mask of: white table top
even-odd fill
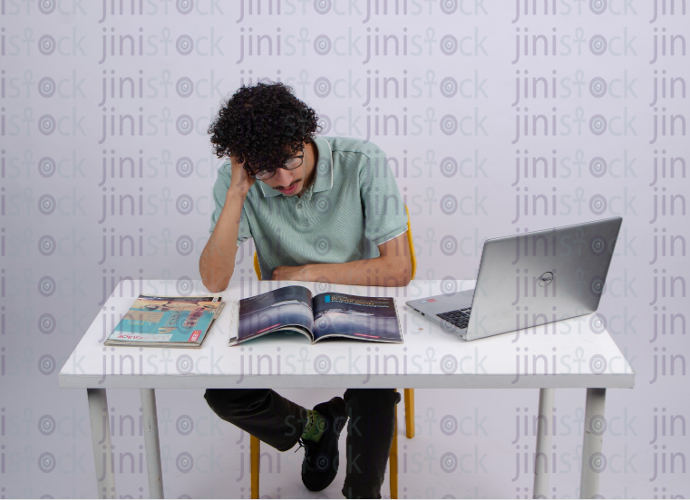
[[[231,283],[221,295],[228,303],[200,349],[185,349],[125,347],[106,347],[101,344],[140,293],[166,295],[203,295],[209,293],[200,281],[187,281],[184,293],[177,291],[177,280],[121,281],[60,371],[60,388],[71,388],[368,388],[575,388],[598,387],[632,388],[635,382],[633,370],[607,331],[596,333],[590,327],[590,315],[519,331],[467,342],[447,333],[405,305],[405,301],[441,294],[441,280],[413,280],[407,287],[393,288],[339,285],[305,282],[279,282],[242,279]],[[391,296],[396,299],[404,340],[404,344],[387,344],[341,339],[330,340],[312,345],[304,335],[278,332],[232,347],[227,343],[237,330],[237,310],[232,301],[287,285],[303,285],[315,293],[327,291],[373,296]],[[457,290],[472,289],[475,281],[457,281]]]

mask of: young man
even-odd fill
[[[213,193],[216,207],[212,217],[211,236],[200,258],[200,272],[204,285],[213,293],[226,289],[233,274],[238,245],[250,237],[255,241],[262,279],[312,281],[379,286],[405,286],[410,282],[411,266],[407,240],[407,218],[397,185],[382,151],[373,144],[352,139],[314,137],[318,127],[316,113],[293,95],[285,84],[262,84],[241,88],[225,103],[209,130],[216,156],[231,158],[220,167]],[[349,498],[379,498],[393,436],[395,407],[401,395],[393,389],[347,389],[343,398],[335,397],[308,410],[286,399],[270,389],[209,389],[204,396],[216,414],[282,452],[298,443],[306,448],[301,477],[308,490],[319,491],[327,487],[336,476],[338,464],[338,438],[349,416],[347,441],[347,471],[342,493]]]

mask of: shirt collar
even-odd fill
[[[316,170],[315,179],[311,186],[307,189],[302,197],[310,200],[313,193],[315,193],[331,189],[333,185],[333,164],[332,151],[329,142],[324,138],[318,137],[314,139],[318,154],[318,161],[315,167]],[[274,197],[282,194],[281,192],[269,186],[261,181],[257,181],[264,197]]]

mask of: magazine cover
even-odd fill
[[[216,317],[217,317],[225,304],[220,296],[186,297],[168,297],[140,295],[103,344],[108,345],[134,345],[161,344],[172,347],[176,344],[196,347],[200,345]]]

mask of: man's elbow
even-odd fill
[[[412,259],[408,256],[406,254],[402,261],[400,266],[402,278],[402,285],[400,286],[405,286],[409,285],[412,279]]]
[[[208,273],[200,272],[201,278],[202,283],[210,293],[220,293],[226,290],[229,285],[230,280],[232,275],[226,277],[224,276],[217,276],[217,273],[212,272]]]
[[[208,283],[210,284],[203,283],[203,279],[202,282],[206,288],[210,293],[220,293],[226,290],[229,284],[229,282],[224,285],[216,283],[214,284]]]
[[[412,278],[411,265],[411,261],[404,262],[397,261],[393,263],[393,268],[389,274],[391,277],[386,284],[386,286],[393,286],[404,287],[409,285]]]
[[[401,281],[401,286],[408,286],[410,283],[412,279],[411,272],[412,271],[408,269],[404,269],[402,274]]]
[[[220,293],[224,292],[227,288],[227,284],[225,287],[219,287],[214,289],[214,287],[207,287],[210,293]]]

